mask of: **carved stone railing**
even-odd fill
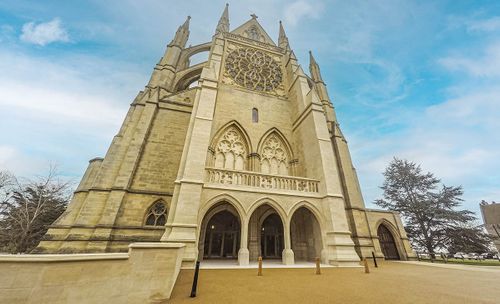
[[[285,176],[264,174],[256,172],[230,170],[214,168],[206,168],[206,183],[228,185],[253,187],[270,190],[296,191],[300,192],[315,193],[319,192],[319,180],[299,177]]]

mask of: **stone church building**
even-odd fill
[[[183,266],[190,266],[197,260],[226,259],[245,266],[258,258],[278,260],[287,265],[320,257],[323,263],[334,265],[357,265],[360,259],[375,253],[379,258],[408,260],[414,256],[398,213],[366,209],[346,140],[342,132],[318,65],[311,53],[308,74],[299,64],[280,22],[277,45],[262,27],[255,16],[237,28],[230,30],[227,5],[210,42],[187,47],[190,17],[178,29],[152,74],[149,82],[133,101],[118,134],[114,137],[105,157],[91,160],[66,212],[53,224],[38,247],[36,252],[59,253],[117,252],[127,251],[131,242],[160,242],[185,244],[182,260]],[[191,65],[191,57],[202,52],[208,54],[207,61]]]

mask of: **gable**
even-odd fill
[[[273,41],[263,28],[258,22],[256,18],[253,18],[248,21],[237,28],[230,33],[234,34],[239,35],[244,37],[265,43],[276,46],[275,42]]]

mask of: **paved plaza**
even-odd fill
[[[200,269],[198,292],[197,298],[189,298],[193,275],[193,270],[182,270],[174,289],[170,303],[306,303],[470,303],[500,303],[500,289],[497,285],[500,281],[500,267],[480,267],[457,265],[448,265],[413,262],[379,262],[379,268],[374,268],[372,263],[369,274],[365,274],[363,268],[324,268],[321,275],[315,275],[314,268],[268,268],[264,268],[264,276],[260,277],[256,276],[256,269]]]

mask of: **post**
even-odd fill
[[[364,263],[365,273],[370,273],[368,263],[366,258],[364,258]]]
[[[196,264],[194,276],[193,281],[192,288],[190,296],[191,298],[196,297],[197,285],[199,269],[200,265],[200,261],[197,261]]]
[[[321,274],[320,263],[320,258],[318,257],[316,257],[316,275],[320,275]]]
[[[257,274],[258,276],[262,276],[262,258],[260,255],[258,258],[258,274]]]
[[[374,253],[372,250],[372,255],[374,263],[375,268],[378,268],[378,266],[376,258]]]

